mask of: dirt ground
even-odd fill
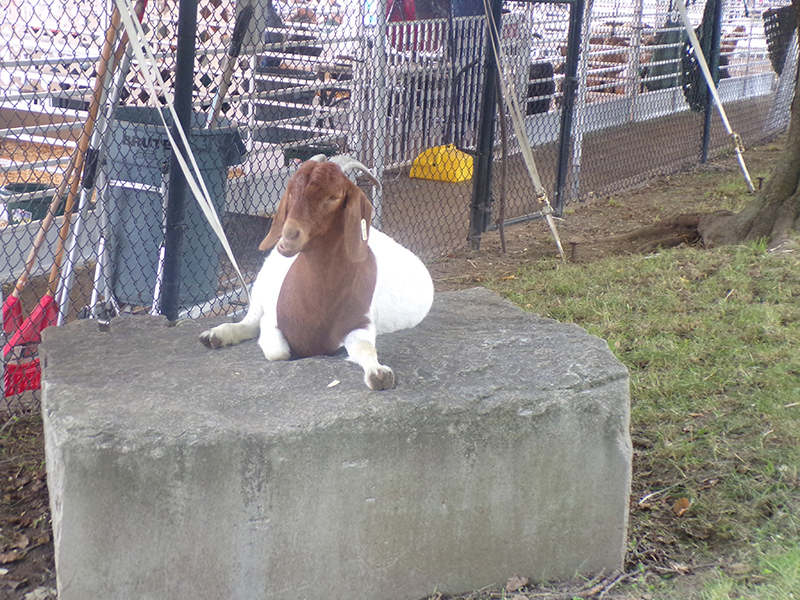
[[[10,600],[48,600],[47,591],[56,587],[49,505],[46,483],[46,477],[41,419],[36,415],[26,415],[21,417],[4,419],[0,425],[0,598]],[[26,596],[36,590],[38,595]]]
[[[711,212],[720,208],[731,209],[728,203],[732,197],[745,195],[747,188],[736,160],[732,153],[703,165],[698,165],[676,174],[660,177],[639,188],[607,197],[595,197],[586,202],[568,205],[563,219],[556,221],[566,260],[589,262],[611,255],[637,254],[658,236],[644,234],[633,239],[620,239],[620,236],[677,216]],[[501,234],[497,230],[483,234],[479,251],[465,249],[447,254],[428,264],[438,291],[461,289],[478,285],[488,277],[511,277],[521,268],[533,261],[548,257],[559,258],[559,252],[553,235],[543,219],[505,228],[506,253],[502,252]],[[744,155],[750,176],[756,187],[767,177],[778,157],[783,141],[779,140],[746,151]],[[690,239],[685,243],[696,243]]]
[[[0,415],[0,589],[0,600],[47,600],[56,584],[40,417],[36,414],[9,418]],[[558,227],[568,260],[590,262],[611,254],[633,253],[645,240],[610,240],[605,239],[676,215],[713,210],[725,201],[725,194],[744,187],[743,180],[737,178],[738,168],[733,157],[726,157],[683,173],[661,178],[644,187],[609,198],[595,198],[590,202],[570,206]],[[491,277],[513,277],[522,266],[545,257],[558,257],[558,252],[552,235],[543,220],[506,228],[505,233],[507,253],[501,253],[501,236],[497,231],[483,235],[480,251],[463,249],[442,256],[429,264],[438,291],[472,287]],[[766,176],[778,156],[779,141],[747,152],[745,157],[754,181]],[[581,597],[597,597],[586,593],[585,589]],[[606,599],[616,596],[603,594]]]

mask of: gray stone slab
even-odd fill
[[[394,368],[399,382],[394,390],[371,393],[363,383],[361,368],[339,356],[280,363],[266,363],[255,342],[209,352],[196,339],[213,321],[184,322],[173,328],[156,317],[115,318],[110,333],[99,333],[95,322],[85,321],[44,331],[43,409],[60,600],[213,599],[412,600],[437,591],[456,592],[501,583],[514,574],[539,579],[559,579],[622,567],[631,471],[628,374],[602,341],[577,327],[527,314],[485,289],[437,294],[431,315],[417,328],[378,338],[380,360]]]

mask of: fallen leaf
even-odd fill
[[[632,444],[636,447],[645,449],[649,449],[653,447],[653,442],[647,438],[638,436],[631,436]]]
[[[686,575],[691,573],[691,568],[687,565],[680,563],[674,562],[670,562],[670,566],[673,571],[681,575]]]
[[[677,500],[673,505],[672,509],[674,514],[678,517],[682,517],[686,513],[690,506],[690,501],[684,497]]]
[[[698,529],[690,529],[685,532],[691,537],[698,540],[706,540],[710,538],[711,534],[710,530]]]
[[[18,589],[27,585],[28,581],[24,579],[18,580],[7,579],[4,581],[4,585],[10,588],[14,591]]]
[[[26,535],[22,534],[18,534],[14,539],[10,547],[22,550],[26,549],[30,544],[30,540]]]
[[[515,592],[528,585],[529,579],[525,577],[520,577],[514,576],[509,579],[505,585],[505,589],[509,592]]]
[[[20,561],[25,555],[17,550],[11,550],[11,551],[0,554],[0,564],[7,564]]]
[[[22,515],[18,517],[11,517],[8,522],[18,525],[23,528],[28,528],[32,526],[34,519],[29,516]]]
[[[44,587],[38,587],[24,596],[24,600],[55,600],[57,597],[57,592],[54,588]]]
[[[510,599],[513,600],[528,600],[530,599],[526,596],[518,594],[516,594]]]
[[[752,565],[745,563],[734,563],[725,568],[725,571],[730,575],[743,575],[749,573],[753,569]]]

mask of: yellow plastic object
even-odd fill
[[[410,177],[438,181],[459,182],[471,179],[473,174],[473,157],[458,150],[451,144],[431,148],[424,151],[414,160],[410,172]]]

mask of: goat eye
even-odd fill
[[[330,203],[336,203],[340,201],[341,199],[341,197],[337,196],[331,196],[327,198],[327,202]]]

